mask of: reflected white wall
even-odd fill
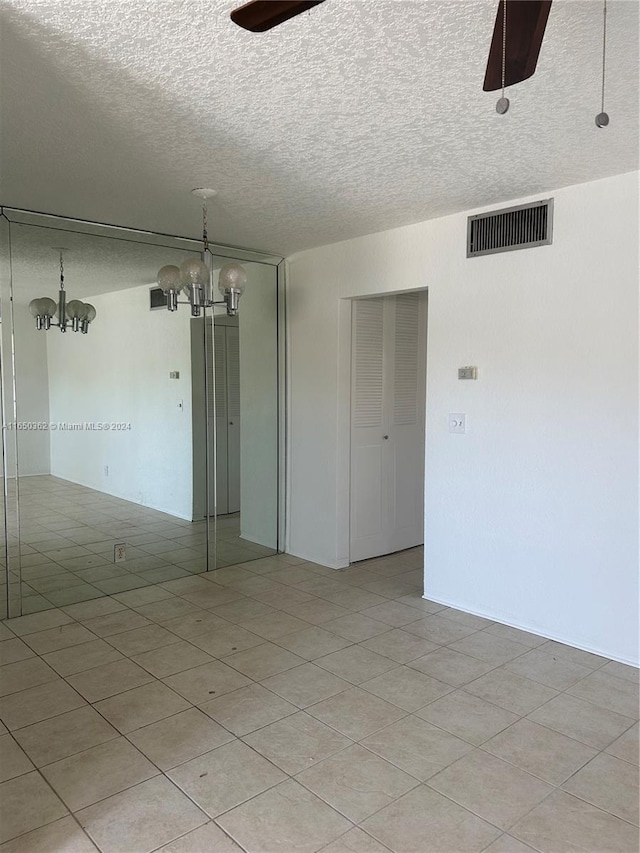
[[[277,273],[275,267],[259,264],[244,263],[249,279],[240,303],[240,388],[241,412],[241,538],[272,548],[277,548],[278,492],[278,392],[277,337]]]
[[[276,550],[278,542],[278,341],[277,318],[277,269],[273,266],[243,262],[249,281],[240,302],[239,315],[240,383],[240,489],[241,501],[240,510],[241,538]],[[201,447],[204,441],[204,386],[202,330],[195,326],[192,343],[193,351],[194,446]],[[199,466],[197,452],[194,456],[194,519],[204,515],[204,463]],[[215,308],[216,317],[226,312],[223,306]],[[214,281],[217,276],[217,266],[214,270]]]
[[[50,386],[50,420],[61,423],[131,423],[131,429],[87,430],[58,430],[51,432],[51,474],[112,495],[186,519],[191,519],[192,487],[191,401],[189,312],[183,308],[175,314],[160,310],[149,311],[149,286],[142,286],[92,298],[98,314],[87,335],[47,333]],[[180,379],[169,379],[171,371],[179,371]]]
[[[17,432],[18,460],[18,476],[46,475],[50,473],[50,446],[49,433],[44,427],[50,420],[48,370],[47,337],[55,332],[38,331],[26,304],[17,301],[14,306],[15,356],[16,382],[19,393],[17,397],[17,420],[20,427]]]

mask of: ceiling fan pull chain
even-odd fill
[[[602,59],[602,75],[601,98],[601,112],[596,116],[595,121],[597,127],[601,128],[606,127],[609,123],[609,117],[604,108],[605,96],[605,81],[606,59],[607,16],[607,0],[603,1],[603,36]]]
[[[502,65],[501,76],[502,96],[504,99],[505,89],[505,77],[506,55],[506,25],[507,9],[506,0],[503,0],[503,21],[502,44]]]
[[[501,77],[502,93],[501,97],[496,104],[496,112],[502,116],[508,111],[510,104],[509,99],[505,97],[506,60],[506,39],[507,17],[507,0],[503,0],[503,15],[502,38],[502,56]]]

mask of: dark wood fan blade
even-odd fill
[[[509,86],[520,82],[532,76],[535,71],[551,6],[553,0],[508,0],[507,7],[505,78],[505,85]],[[495,91],[501,89],[503,24],[503,0],[500,1],[498,9],[483,87],[484,91]]]
[[[232,21],[241,27],[252,32],[264,32],[309,9],[325,0],[254,0],[232,11],[230,15]]]

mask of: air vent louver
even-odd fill
[[[552,243],[553,198],[536,202],[468,217],[467,242],[467,257],[471,257],[544,245]]]
[[[152,287],[150,290],[150,310],[154,310],[162,308],[166,309],[167,305],[167,299],[166,295],[160,287]]]

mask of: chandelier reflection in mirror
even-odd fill
[[[49,297],[34,298],[29,304],[29,309],[36,322],[36,329],[41,330],[47,330],[54,326],[59,328],[61,332],[66,332],[69,327],[75,332],[87,333],[90,323],[96,318],[96,310],[93,305],[75,299],[67,302],[64,286],[64,272],[63,249],[55,248],[59,252],[60,274],[60,286],[57,303]],[[57,321],[52,320],[57,316]]]
[[[213,300],[213,257],[208,244],[208,223],[207,200],[216,195],[216,191],[204,188],[192,189],[192,193],[203,200],[203,250],[200,257],[187,258],[179,267],[172,265],[165,265],[158,271],[157,282],[166,297],[168,311],[177,311],[179,304],[190,304],[192,317],[199,317],[203,308],[207,308],[217,305],[225,305],[229,316],[237,316],[240,297],[245,289],[247,278],[244,268],[238,263],[228,263],[221,268],[218,278],[218,287],[223,299],[218,301]],[[188,301],[178,300],[181,292],[187,296]]]

